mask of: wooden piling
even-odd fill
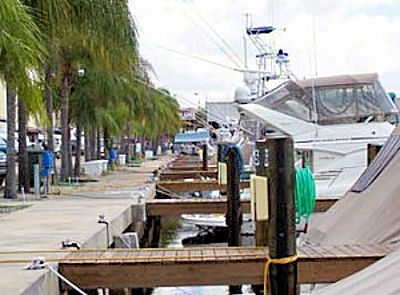
[[[203,156],[202,163],[202,167],[203,171],[207,171],[208,169],[208,150],[207,152],[208,147],[207,144],[205,144],[203,145],[202,154],[202,158]]]
[[[268,179],[269,205],[270,211],[268,229],[268,240],[269,254],[271,259],[279,259],[296,255],[295,209],[294,188],[294,164],[293,141],[290,137],[284,136],[277,136],[266,140],[268,151]],[[293,295],[297,294],[297,262],[285,264],[271,264],[269,268],[270,278],[269,284],[270,288],[270,294],[275,295],[280,295],[284,294]]]
[[[239,167],[237,151],[231,147],[227,154],[227,211],[226,222],[228,226],[228,246],[231,247],[240,246],[240,236],[242,220],[242,215],[240,207],[240,182]],[[241,294],[241,288],[240,284],[235,286],[229,286],[229,294]]]
[[[302,150],[301,153],[301,158],[302,168],[304,168],[308,166],[311,170],[312,171],[314,171],[313,153],[313,150]]]
[[[227,155],[227,210],[227,224],[229,228],[228,235],[228,246],[239,246],[240,240],[239,242],[240,234],[241,221],[240,198],[240,186],[239,165],[238,160],[237,151],[233,149],[230,149]]]
[[[224,145],[222,144],[218,144],[217,147],[217,162],[222,162],[224,161],[223,157],[223,153]]]

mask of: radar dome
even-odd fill
[[[249,88],[245,86],[241,86],[237,87],[234,94],[234,98],[237,103],[247,103],[251,101],[251,92]]]

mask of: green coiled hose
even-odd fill
[[[304,168],[295,168],[295,195],[296,217],[296,223],[300,223],[302,217],[307,221],[314,210],[316,202],[316,190],[315,181],[312,172],[308,166]]]

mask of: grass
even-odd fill
[[[179,220],[173,219],[175,220],[170,220],[162,224],[160,235],[160,239],[159,246],[162,248],[166,247],[167,245],[171,243],[171,241],[175,239],[177,235],[177,231],[181,226]]]
[[[12,212],[25,209],[31,206],[32,205],[24,204],[19,204],[17,205],[0,205],[0,213],[12,213]]]

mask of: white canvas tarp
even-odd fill
[[[341,199],[328,211],[320,216],[316,222],[311,221],[306,240],[312,244],[371,244],[395,242],[400,242],[400,151],[397,151],[377,175],[374,181],[362,192],[356,192],[350,191]],[[379,153],[374,162],[386,161],[387,153]],[[398,133],[399,129],[396,129],[388,141],[400,140]],[[370,177],[368,169],[374,169],[375,165],[371,165],[364,173],[361,177]]]
[[[339,294],[344,295],[352,295],[356,294],[371,295],[381,294],[385,295],[396,294],[400,294],[400,251],[396,251],[361,271],[353,275],[341,280],[336,283],[322,289],[316,294],[321,295],[335,295]]]

